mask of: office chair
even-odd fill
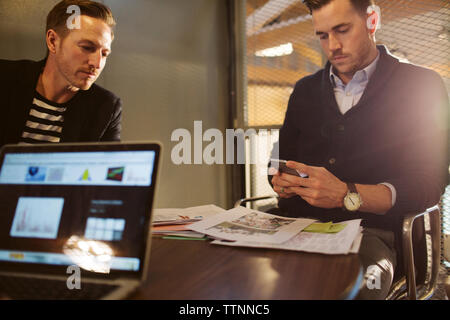
[[[396,299],[427,300],[432,296],[436,288],[440,265],[441,218],[439,206],[436,205],[421,213],[411,213],[404,216],[402,226],[401,260],[404,270],[404,275],[394,283],[386,299]],[[430,235],[431,248],[428,248],[426,241],[426,235]],[[427,214],[429,217],[429,228],[427,228],[424,219]],[[431,254],[430,266],[428,266],[429,250]]]
[[[404,216],[402,223],[402,238],[399,244],[400,253],[397,254],[399,261],[394,278],[394,282],[386,299],[389,300],[405,299],[416,300],[425,300],[431,298],[436,288],[440,264],[440,235],[441,231],[440,214],[439,206],[436,205],[420,213],[411,213]],[[265,196],[245,198],[236,201],[234,207],[238,207],[247,203],[274,198],[278,198],[275,194]],[[428,250],[427,246],[426,235],[431,236],[431,267],[428,266]],[[430,227],[426,228],[424,216],[429,215]]]

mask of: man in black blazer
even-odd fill
[[[0,118],[0,147],[5,144],[20,143],[120,141],[122,107],[121,99],[112,93],[94,83],[104,68],[107,58],[111,51],[111,44],[114,38],[113,29],[115,22],[110,9],[102,4],[91,1],[79,0],[65,0],[58,3],[47,16],[46,41],[48,52],[44,60],[37,62],[27,60],[15,61],[0,60],[0,110],[2,114]]]

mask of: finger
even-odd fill
[[[278,193],[279,195],[284,197],[286,195],[295,195],[295,193],[291,191],[290,192],[288,187],[279,186],[275,186],[277,187],[274,187],[274,191]]]
[[[284,194],[285,193],[281,191],[281,187],[277,187],[279,186],[275,187],[275,185],[273,189],[281,199],[282,198],[283,198]]]
[[[286,192],[285,187],[281,186],[278,186],[274,188],[274,189],[277,193],[281,195],[281,194],[285,194]]]
[[[272,181],[272,185],[275,186],[287,187],[292,186],[300,186],[296,183],[292,183],[292,182],[287,180],[282,177],[287,175],[286,174],[282,174],[279,176],[273,176]]]
[[[310,166],[305,165],[305,164],[293,161],[287,161],[286,164],[287,167],[297,170],[298,173],[307,174],[305,175],[311,176],[312,172],[312,167]]]
[[[280,180],[281,180],[279,176],[273,176],[271,180],[272,184],[274,187],[277,186],[278,186]]]
[[[311,178],[303,178],[289,174],[282,173],[280,177],[281,178],[280,180],[293,186],[297,186],[310,187],[312,186],[312,182],[313,182]]]
[[[294,187],[290,187],[283,190],[286,192],[292,193],[293,192],[303,198],[304,197],[318,199],[320,195],[318,191],[310,188]]]
[[[296,181],[293,181],[281,178],[277,180],[277,185],[283,187],[297,187],[301,185]]]
[[[284,194],[280,194],[279,197],[285,199],[290,198],[294,196],[296,196],[296,194],[294,193],[282,193]]]

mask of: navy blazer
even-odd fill
[[[121,99],[109,91],[93,83],[89,90],[79,91],[70,101],[65,104],[67,108],[64,117],[64,124],[62,132],[61,142],[120,141],[122,109]],[[45,65],[45,60],[37,62],[28,60],[10,61],[0,59],[0,147],[6,144],[14,144],[19,142],[35,95],[35,90],[39,76]]]

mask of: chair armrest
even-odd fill
[[[440,213],[439,206],[436,205],[421,213],[411,213],[404,216],[402,228],[402,239],[403,259],[405,270],[408,298],[414,300],[418,298],[421,299],[428,299],[434,291],[437,281],[437,275],[439,270],[440,258],[440,243],[434,239],[440,239]],[[417,297],[417,288],[414,261],[413,238],[412,232],[414,221],[418,218],[428,214],[430,218],[430,232],[432,241],[432,267],[430,283],[429,282],[428,289],[423,294]]]
[[[268,199],[274,198],[278,198],[277,195],[265,195],[267,196],[252,197],[239,199],[239,200],[235,202],[234,207],[235,208],[239,207],[240,206],[245,203],[250,202],[251,202]]]

